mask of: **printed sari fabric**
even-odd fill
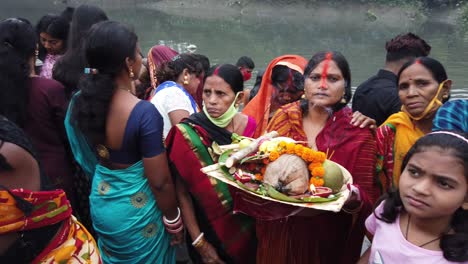
[[[316,215],[311,217],[303,216],[291,216],[278,220],[266,221],[257,219],[257,237],[259,241],[257,256],[257,263],[316,263],[320,264],[335,263],[356,263],[359,258],[362,243],[365,232],[364,221],[371,211],[375,187],[373,181],[375,158],[375,140],[370,130],[357,128],[349,124],[352,114],[351,110],[346,107],[332,114],[321,132],[317,135],[316,144],[319,150],[327,153],[327,157],[343,166],[352,174],[354,183],[359,189],[362,202],[361,210],[352,214],[342,211],[336,213],[321,211]],[[292,138],[298,141],[307,141],[302,122],[302,114],[299,101],[281,107],[273,117],[268,126],[267,131],[277,130],[280,135]]]
[[[61,224],[53,238],[35,258],[31,263],[45,263],[49,264],[62,263],[101,263],[100,255],[96,243],[91,235],[82,224],[78,222],[76,218],[71,215],[72,211],[68,200],[63,190],[33,192],[21,189],[16,189],[8,191],[0,191],[0,234],[5,234],[15,232],[25,232],[55,225]],[[28,214],[22,211],[28,211],[28,203],[31,210]]]
[[[278,65],[282,65],[299,72],[303,74],[307,61],[303,57],[296,55],[284,55],[274,59],[268,66],[263,76],[260,88],[256,96],[246,105],[242,111],[245,114],[254,118],[257,124],[257,127],[253,138],[257,138],[265,132],[270,116],[270,107],[274,88],[271,77],[273,68]]]
[[[380,185],[381,194],[386,193],[391,186],[398,186],[399,178],[401,174],[401,168],[403,160],[406,154],[411,147],[424,133],[415,126],[409,116],[404,112],[399,112],[390,116],[377,130],[377,175],[378,184]]]
[[[234,190],[224,183],[210,178],[199,170],[203,167],[214,163],[213,157],[210,150],[212,143],[216,142],[221,145],[231,143],[231,133],[224,129],[217,127],[210,122],[203,113],[197,113],[172,128],[166,140],[169,158],[172,164],[173,172],[179,176],[186,185],[189,192],[193,199],[197,221],[208,242],[215,247],[221,259],[228,263],[253,263],[255,259],[255,233],[252,219],[242,214],[233,214],[232,194]],[[197,263],[201,263],[201,258],[189,242],[188,246],[192,259]]]
[[[74,102],[78,92],[72,99],[66,119],[65,124],[71,147],[77,161],[86,173],[92,176],[92,185],[90,197],[90,208],[94,228],[99,237],[98,244],[102,259],[104,263],[175,263],[175,248],[170,245],[170,235],[166,231],[162,222],[162,214],[157,205],[149,184],[144,174],[144,169],[142,159],[126,169],[119,169],[111,170],[99,164],[95,154],[91,149],[85,137],[72,123],[70,118]]]

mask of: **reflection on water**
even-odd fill
[[[438,21],[437,14],[422,24],[395,15],[390,20],[369,22],[361,12],[312,12],[307,16],[280,16],[256,10],[254,16],[231,16],[223,19],[217,18],[207,10],[205,15],[199,13],[196,17],[180,16],[166,13],[149,8],[147,4],[155,1],[133,0],[126,1],[94,0],[74,0],[73,3],[92,3],[102,6],[112,19],[132,25],[139,36],[144,55],[152,45],[165,44],[180,52],[186,51],[189,45],[197,46],[197,52],[208,56],[212,64],[221,63],[235,63],[240,56],[247,55],[253,58],[258,69],[264,68],[274,58],[283,54],[298,54],[308,58],[317,51],[332,49],[342,52],[350,62],[354,87],[378,71],[384,64],[385,52],[384,47],[385,41],[400,33],[411,31],[426,39],[432,47],[431,56],[441,61],[454,81],[453,98],[468,98],[468,82],[468,35],[457,31],[455,25]],[[40,7],[32,0],[18,0],[0,2],[0,18],[13,15],[26,17],[35,23],[40,16],[48,12],[57,12],[63,9],[62,1],[43,0]],[[181,10],[180,14],[191,15],[190,10]]]

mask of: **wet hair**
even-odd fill
[[[27,109],[29,94],[29,76],[31,71],[29,61],[34,56],[37,42],[35,32],[33,27],[26,19],[10,18],[0,22],[0,82],[1,86],[0,93],[0,114],[22,127],[28,117]]]
[[[467,150],[468,146],[467,140],[468,134],[464,133],[448,132],[437,132],[428,134],[419,139],[411,148],[406,155],[402,164],[402,173],[414,154],[422,152],[431,147],[437,147],[448,151],[463,164],[465,177],[468,181],[468,154]],[[468,231],[468,211],[460,207],[454,214],[450,224],[455,233],[451,234],[445,234],[441,237],[440,244],[445,259],[456,262],[468,261]],[[387,223],[394,223],[403,205],[398,189],[393,189],[383,196],[377,204],[381,201],[385,202],[381,216],[376,215],[377,218]]]
[[[432,75],[432,76],[438,83],[439,84],[448,79],[448,77],[445,69],[443,65],[438,61],[432,58],[428,57],[418,57],[409,61],[403,65],[398,73],[397,77],[398,81],[397,83],[400,83],[399,82],[402,72],[410,66],[417,63],[423,65]],[[449,97],[443,99],[443,103],[444,103],[450,99],[450,95],[449,93]]]
[[[255,65],[253,61],[250,57],[246,56],[243,56],[239,58],[236,64],[237,67],[243,67],[251,69],[254,69],[255,67]]]
[[[115,88],[115,78],[124,71],[128,71],[126,64],[126,57],[134,59],[137,45],[137,38],[136,34],[122,24],[112,21],[103,21],[92,26],[86,39],[84,46],[85,54],[89,67],[97,70],[98,74],[86,74],[79,80],[78,89],[82,92],[76,100],[72,114],[72,122],[76,122],[78,126],[87,138],[91,146],[103,143],[106,132],[105,126],[110,104]]]
[[[339,101],[332,107],[333,111],[337,111],[341,109],[346,106],[351,99],[352,95],[351,84],[351,74],[349,65],[346,59],[340,52],[334,51],[324,51],[315,54],[309,61],[305,69],[303,79],[308,78],[309,74],[322,62],[327,58],[327,54],[331,54],[331,58],[336,64],[340,70],[345,82],[344,95],[345,103]],[[303,114],[307,114],[309,105],[306,99],[301,101],[301,107]]]
[[[385,49],[387,50],[386,61],[389,62],[394,62],[405,58],[409,59],[417,57],[424,57],[429,55],[431,48],[431,46],[418,36],[412,33],[405,33],[397,36],[389,41],[386,42]]]
[[[160,84],[166,81],[176,81],[177,79],[182,73],[184,69],[187,69],[190,74],[195,74],[198,78],[203,71],[203,66],[199,59],[197,55],[191,54],[181,54],[176,56],[170,61],[164,62],[158,70],[157,68],[156,76]]]
[[[237,94],[238,92],[242,92],[244,88],[244,83],[242,74],[239,69],[235,66],[230,64],[224,64],[217,66],[213,66],[209,71],[207,75],[207,77],[209,77],[215,75],[220,77],[227,83],[228,83],[232,90],[233,90],[234,94]]]
[[[66,95],[69,99],[74,91],[76,91],[79,79],[82,75],[85,67],[87,63],[86,60],[83,47],[83,43],[86,35],[91,26],[102,21],[108,20],[108,17],[102,9],[98,7],[90,5],[81,5],[74,11],[69,37],[69,46],[66,52],[56,63],[53,70],[53,78],[63,84],[65,88]]]

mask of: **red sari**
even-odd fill
[[[201,168],[214,163],[213,157],[210,153],[211,144],[215,141],[220,144],[231,144],[231,133],[224,129],[216,127],[201,113],[197,113],[172,128],[166,140],[168,156],[172,165],[172,172],[181,177],[192,197],[197,221],[207,241],[215,247],[220,258],[227,263],[254,263],[256,244],[253,219],[242,214],[234,214],[232,200],[233,190],[226,184],[211,178],[200,171]],[[188,247],[192,258],[196,263],[201,263],[201,258],[189,243]],[[254,119],[249,118],[249,123],[244,131],[244,136],[247,131],[250,136],[254,133]]]
[[[353,214],[342,211],[338,213],[324,212],[312,217],[296,216],[270,221],[257,220],[257,236],[259,243],[257,254],[257,263],[313,263],[317,264],[340,263],[356,263],[359,258],[365,231],[364,221],[371,211],[372,204],[370,197],[374,196],[375,187],[373,181],[376,154],[374,137],[369,129],[360,129],[349,124],[353,112],[347,107],[334,113],[328,120],[325,126],[316,138],[317,149],[327,153],[330,159],[342,165],[352,174],[354,183],[359,188],[362,204],[361,210]],[[280,135],[290,137],[298,141],[307,141],[302,122],[302,114],[299,101],[284,106],[275,114],[267,127],[267,131],[277,130]]]

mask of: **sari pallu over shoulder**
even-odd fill
[[[98,243],[103,263],[175,263],[175,249],[170,246],[170,235],[166,232],[161,220],[162,214],[157,205],[147,179],[144,174],[144,168],[142,159],[128,168],[112,170],[99,164],[96,156],[89,145],[85,137],[71,121],[74,99],[79,95],[75,95],[70,104],[65,123],[71,147],[77,161],[92,178],[92,185],[90,199],[90,206],[93,225],[99,238]]]
[[[232,200],[232,190],[226,184],[210,178],[199,170],[203,167],[213,163],[213,158],[210,153],[209,148],[213,141],[220,143],[208,133],[200,122],[193,124],[193,116],[172,128],[166,140],[169,158],[174,175],[181,178],[185,184],[194,204],[196,217],[201,230],[205,235],[206,240],[215,247],[221,259],[228,263],[251,263],[255,261],[255,236],[252,219],[244,215],[234,215],[232,211],[233,207]],[[192,258],[195,262],[202,260],[190,242],[188,246]],[[218,134],[221,142],[230,139],[230,133],[223,129],[217,128],[222,135]],[[199,117],[203,113],[195,114]]]

